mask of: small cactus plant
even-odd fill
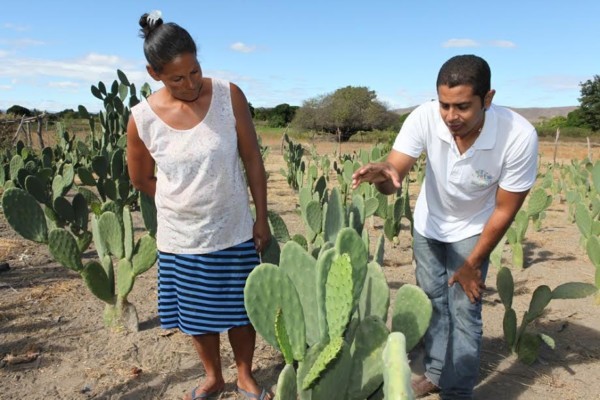
[[[504,336],[507,345],[518,357],[522,361],[527,364],[532,364],[537,358],[541,344],[545,343],[554,349],[554,340],[549,336],[543,333],[532,333],[527,330],[529,324],[542,315],[545,308],[552,299],[578,299],[587,297],[599,291],[594,285],[580,282],[569,282],[561,285],[552,290],[546,285],[541,285],[534,290],[528,310],[523,315],[521,324],[517,329],[517,316],[515,311],[512,307],[514,292],[514,283],[511,271],[505,267],[501,267],[497,276],[497,286],[501,301],[505,308],[503,323]]]

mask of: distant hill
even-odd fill
[[[551,107],[543,108],[545,107],[518,108],[507,106],[509,108],[520,114],[529,121],[533,123],[537,123],[544,119],[549,119],[558,116],[562,116],[566,117],[568,113],[579,107],[577,106]],[[415,109],[416,105],[412,107],[403,108],[392,110],[392,111],[401,115],[408,113]]]
[[[535,108],[521,108],[507,107],[518,113],[524,117],[529,121],[533,123],[539,122],[544,119],[550,119],[557,116],[562,116],[566,117],[570,112],[578,108],[578,106],[566,106],[562,107]]]

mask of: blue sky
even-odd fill
[[[457,54],[476,54],[486,58],[492,69],[492,85],[496,90],[495,103],[515,107],[548,107],[578,105],[581,83],[600,73],[600,0],[568,1],[508,0],[492,2],[427,0],[415,1],[347,1],[307,0],[297,2],[248,0],[177,1],[106,0],[102,2],[51,0],[23,2],[5,1],[0,10],[0,109],[4,110],[15,104],[54,112],[84,104],[90,111],[98,111],[102,104],[90,94],[90,85],[103,81],[108,85],[116,78],[116,70],[121,68],[139,88],[143,82],[153,83],[154,90],[159,88],[146,73],[141,40],[138,36],[138,18],[145,12],[160,8],[165,21],[175,22],[187,29],[196,40],[204,75],[228,79],[238,84],[255,107],[272,107],[282,103],[301,105],[304,100],[330,93],[346,85],[370,87],[391,108],[409,107],[436,97],[435,82],[438,69],[445,60]]]

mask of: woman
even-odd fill
[[[259,262],[258,253],[262,251],[271,238],[267,219],[266,176],[247,100],[236,84],[203,76],[197,58],[196,45],[187,31],[174,23],[164,23],[158,11],[141,16],[140,22],[148,73],[152,78],[165,84],[162,88],[134,107],[127,128],[127,156],[130,178],[137,189],[155,198],[158,224],[157,243],[159,254],[159,314],[162,328],[176,328],[190,335],[206,372],[206,379],[188,395],[186,399],[206,398],[222,391],[225,384],[221,369],[219,334],[227,330],[237,367],[237,385],[239,393],[250,399],[271,399],[273,395],[258,385],[251,373],[256,334],[244,310],[243,289],[247,276]],[[241,158],[256,211],[256,218],[253,223],[246,184],[239,159]]]

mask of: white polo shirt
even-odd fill
[[[449,130],[441,118],[438,101],[432,101],[419,106],[408,116],[395,141],[393,149],[415,158],[426,152],[426,177],[417,200],[414,213],[414,228],[423,236],[445,242],[456,242],[481,233],[495,207],[495,196],[498,187],[511,192],[522,192],[531,188],[536,181],[538,148],[537,134],[534,127],[525,119],[509,109],[492,105],[486,112],[484,127],[473,145],[461,155]]]

